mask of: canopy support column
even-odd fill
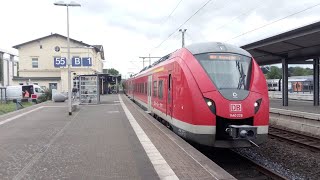
[[[313,61],[313,98],[314,106],[319,106],[319,58],[315,58]]]
[[[282,59],[282,98],[283,106],[288,106],[288,61],[286,59]]]

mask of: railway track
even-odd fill
[[[274,170],[264,166],[245,156],[236,150],[206,147],[200,145],[195,143],[189,142],[189,143],[213,161],[232,175],[237,179],[261,179],[265,180],[268,179],[282,180],[287,178],[276,172]]]
[[[288,130],[282,128],[278,128],[273,126],[270,126],[269,129],[269,134],[268,134],[270,138],[276,138],[278,139],[287,141],[298,145],[304,148],[306,148],[312,151],[319,152],[320,150],[320,138],[318,138],[302,134],[298,133]]]
[[[264,175],[269,179],[278,180],[284,180],[289,179],[271,169],[268,168],[260,164],[259,164],[251,159],[241,154],[236,151],[232,150],[235,153],[245,160],[247,161],[254,166],[255,169]]]

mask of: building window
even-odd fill
[[[157,81],[154,81],[153,84],[153,96],[156,97],[157,95]]]
[[[49,83],[49,88],[50,90],[55,89],[57,89],[57,83]]]
[[[38,58],[32,58],[32,68],[38,68]]]
[[[158,90],[158,95],[159,99],[162,99],[163,97],[163,80],[161,80],[159,81]]]

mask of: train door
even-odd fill
[[[169,74],[168,80],[168,84],[167,88],[168,86],[167,93],[168,91],[167,96],[167,116],[170,116],[172,119],[172,114],[173,106],[172,108],[173,103],[172,96],[173,98],[172,93],[172,88],[173,90],[172,86],[173,88],[172,84],[173,86],[172,81],[172,76],[173,75]]]
[[[150,111],[151,113],[152,107],[151,95],[152,81],[152,75],[149,75],[148,77],[147,92],[148,106],[148,111]]]

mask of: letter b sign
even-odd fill
[[[72,66],[75,67],[79,66],[80,68],[81,64],[82,66],[81,59],[80,57],[73,57],[72,60]]]

